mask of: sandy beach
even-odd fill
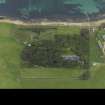
[[[10,23],[18,25],[26,25],[24,26],[29,25],[27,26],[31,25],[29,26],[35,25],[49,26],[47,25],[55,26],[82,26],[80,27],[88,26],[98,26],[102,24],[103,23],[105,23],[105,19],[95,21],[87,22],[77,22],[79,23],[75,22],[64,22],[60,21],[62,22],[50,21],[44,21],[44,20],[39,22],[33,21],[34,22],[28,21],[26,22],[19,20],[6,19],[2,19],[1,18],[0,23]]]

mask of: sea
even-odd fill
[[[26,19],[46,18],[51,19],[81,19],[89,17],[92,18],[100,17],[100,13],[101,15],[105,13],[105,0],[0,0],[0,16],[13,17],[15,18]]]

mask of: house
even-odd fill
[[[78,62],[80,61],[80,57],[76,55],[65,55],[63,56],[62,56],[64,60],[64,61],[73,62],[71,61]]]

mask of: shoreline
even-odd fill
[[[102,24],[103,23],[105,23],[105,19],[102,19],[88,22],[87,21],[81,22],[74,22],[70,21],[72,22],[62,21],[50,21],[43,19],[39,21],[27,21],[19,20],[15,19],[17,20],[13,19],[8,19],[10,18],[6,19],[0,19],[0,23],[11,23],[16,25],[31,26],[39,26],[37,25],[46,26],[51,26],[49,25],[54,26],[81,26],[79,27],[90,26],[91,27],[92,26],[96,27]]]

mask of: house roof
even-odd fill
[[[70,61],[79,61],[80,59],[80,57],[76,55],[64,55],[66,56],[61,56],[65,59],[63,60]]]

